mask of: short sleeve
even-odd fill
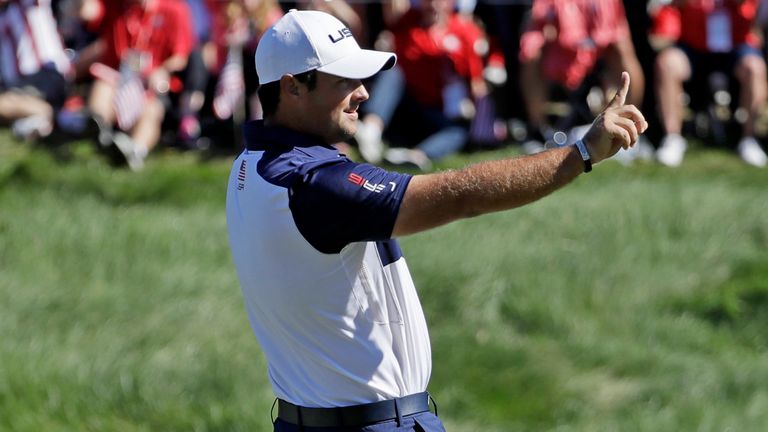
[[[367,164],[359,164],[346,160],[338,163],[322,165],[299,175],[290,187],[289,196],[289,206],[295,223],[301,234],[314,248],[323,253],[336,253],[352,242],[386,240],[391,236],[403,197],[411,176],[406,174],[392,172]]]

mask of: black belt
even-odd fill
[[[399,398],[365,404],[342,407],[326,408],[312,408],[298,406],[278,398],[278,418],[290,423],[310,427],[331,427],[358,426],[396,419],[413,414],[429,411],[429,405],[430,397],[428,391]]]

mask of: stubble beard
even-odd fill
[[[357,129],[357,125],[354,121],[346,119],[340,119],[336,124],[333,133],[333,142],[337,142],[344,141],[351,138],[355,135]]]

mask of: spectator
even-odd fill
[[[432,161],[462,149],[468,138],[467,120],[474,113],[471,98],[478,99],[488,94],[483,75],[483,60],[476,50],[483,33],[473,22],[455,12],[453,0],[423,0],[418,7],[410,9],[399,5],[403,2],[391,1],[392,9],[385,15],[390,22],[394,22],[392,29],[394,49],[398,56],[398,66],[379,75],[373,86],[367,112],[355,135],[362,157],[370,162],[378,162],[382,157],[383,147],[381,139],[385,129],[394,141],[408,142],[409,138],[416,136],[415,149],[390,148],[384,156],[389,163],[414,165],[422,169],[428,169]],[[401,130],[408,131],[401,137],[396,134]],[[393,118],[399,114],[400,124]]]
[[[208,5],[204,0],[186,0],[190,10],[195,38],[198,42],[190,53],[186,67],[179,75],[183,82],[183,90],[179,96],[178,105],[178,127],[176,136],[178,140],[186,149],[200,149],[205,141],[200,139],[201,132],[200,119],[200,113],[205,101],[205,93],[210,75],[209,69],[205,63],[203,55],[203,46],[210,38],[212,19]]]
[[[211,53],[215,52],[215,73],[220,75],[228,60],[233,61],[237,56],[236,50],[242,51],[242,58],[252,59],[255,54],[256,47],[262,34],[284,14],[276,0],[237,0],[230,2],[226,10],[218,0],[208,0],[215,15],[213,39],[209,49]],[[256,90],[259,84],[254,65],[252,61],[246,61],[241,63],[244,73],[247,117],[252,119],[261,118],[261,106]]]
[[[299,9],[320,11],[328,13],[334,16],[346,25],[357,39],[361,39],[363,32],[363,28],[365,25],[356,11],[344,0],[300,0],[296,2]]]
[[[98,61],[102,54],[103,46],[99,39],[100,28],[105,10],[101,0],[60,0],[58,4],[59,28],[65,44],[71,55],[76,83],[90,83],[92,79],[89,69],[94,62]]]
[[[89,107],[94,114],[110,125],[118,125],[123,132],[115,132],[113,142],[132,170],[141,169],[148,153],[158,143],[166,110],[168,91],[179,91],[182,84],[171,75],[186,68],[190,53],[195,44],[189,7],[183,0],[121,0],[113,7],[103,9],[101,40],[103,44],[101,62],[94,64],[91,70],[96,77],[90,94]],[[135,102],[125,102],[131,99],[129,90],[139,79],[141,87],[132,94],[141,93]],[[140,109],[136,113],[136,101]]]
[[[54,127],[55,113],[64,103],[66,96],[67,76],[71,70],[71,65],[64,51],[51,6],[50,0],[0,0],[0,123],[12,124],[12,131],[17,137],[28,140],[49,135]]]
[[[546,140],[543,131],[548,128],[545,109],[549,96],[549,88],[552,83],[561,86],[569,92],[575,92],[584,83],[587,76],[594,72],[598,61],[603,60],[607,69],[605,76],[612,78],[619,76],[622,70],[628,71],[633,78],[627,102],[640,107],[644,90],[644,77],[631,40],[629,29],[622,3],[618,0],[534,0],[530,22],[521,38],[519,56],[521,67],[521,87],[526,105],[528,118],[528,141],[523,148],[530,153],[541,151]],[[604,82],[616,87],[617,82]]]
[[[672,43],[660,51],[656,59],[655,88],[665,134],[657,152],[657,159],[664,165],[675,167],[682,163],[688,143],[681,134],[683,119],[683,84],[697,75],[706,76],[713,71],[725,69],[728,74],[735,77],[740,86],[739,108],[736,112],[736,120],[742,122],[741,138],[737,147],[738,154],[748,164],[763,168],[768,162],[768,158],[754,136],[756,119],[766,100],[766,64],[760,49],[760,39],[753,29],[759,0],[676,0],[658,11],[652,34],[658,43],[665,40]]]
[[[291,11],[268,32],[256,54],[266,120],[247,123],[245,130],[246,148],[234,162],[227,190],[227,222],[230,244],[252,327],[268,359],[271,384],[278,399],[274,431],[371,431],[445,431],[440,419],[429,411],[430,344],[426,323],[412,279],[396,238],[433,228],[460,219],[520,206],[552,193],[622,147],[631,146],[648,125],[636,107],[624,105],[630,79],[624,72],[621,89],[584,138],[573,148],[557,148],[539,155],[486,162],[457,171],[415,176],[388,172],[374,166],[353,162],[328,145],[355,134],[358,108],[369,96],[361,80],[395,65],[394,54],[361,50],[345,25],[324,12]]]
[[[500,47],[504,60],[504,75],[495,79],[503,85],[496,99],[498,103],[497,107],[503,117],[510,120],[510,127],[513,137],[518,138],[521,130],[522,119],[525,118],[524,103],[521,95],[520,80],[520,67],[518,56],[520,45],[520,39],[525,19],[531,11],[531,0],[506,1],[480,0],[474,13],[487,25],[487,33]]]
[[[628,21],[632,42],[642,69],[646,83],[654,83],[654,64],[656,56],[656,52],[650,43],[649,36],[649,30],[651,26],[651,16],[650,11],[659,0],[638,1],[634,0],[622,0],[626,17],[632,17]],[[653,137],[660,138],[660,121],[655,117],[656,104],[653,85],[645,85],[643,94],[641,111],[645,113],[647,119],[652,113],[650,121],[651,127],[642,135],[649,140],[657,142]]]

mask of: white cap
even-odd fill
[[[317,11],[299,11],[292,9],[264,33],[258,44],[255,57],[256,67],[260,85],[276,81],[286,74],[299,74],[313,69],[336,76],[355,79],[364,79],[372,76],[381,70],[392,68],[396,62],[396,55],[392,53],[361,49],[347,26],[330,14]]]

